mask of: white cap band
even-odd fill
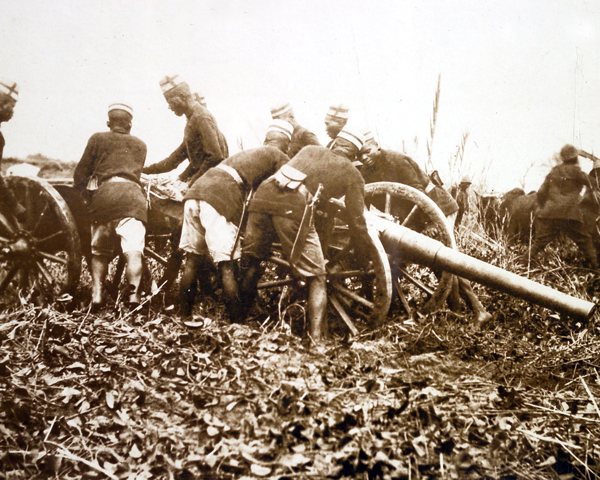
[[[342,104],[335,104],[330,106],[328,110],[326,115],[343,120],[347,120],[349,117],[349,108]]]
[[[283,120],[275,119],[270,125],[266,133],[272,132],[276,132],[285,134],[291,141],[293,130],[293,126],[288,122]]]
[[[363,147],[364,143],[364,137],[362,134],[355,132],[351,132],[345,129],[343,129],[338,135],[338,137],[349,141],[356,146],[359,150]]]
[[[272,118],[276,119],[275,118],[291,110],[291,106],[290,103],[286,102],[287,103],[278,104],[272,107],[271,108],[270,110]]]
[[[110,112],[114,110],[120,110],[124,111],[128,113],[133,117],[133,109],[129,105],[122,103],[112,103],[108,108],[108,112]]]

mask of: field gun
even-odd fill
[[[376,210],[368,215],[369,222],[374,226],[393,266],[396,262],[404,271],[406,263],[428,268],[432,272],[444,272],[456,275],[580,320],[588,320],[594,313],[597,307],[594,303],[568,295],[460,252],[455,247],[451,232],[447,231],[443,214],[435,204],[422,193],[404,185],[383,183],[367,185],[366,192],[366,200],[368,204],[382,206],[382,212],[378,214]],[[421,224],[434,224],[436,230],[444,230],[441,240],[424,235],[408,227],[406,220],[419,208],[422,213]],[[411,212],[407,215],[397,214],[403,210],[399,204],[408,202]],[[447,293],[443,292],[438,296],[445,299]]]

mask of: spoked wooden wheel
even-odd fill
[[[328,312],[328,322],[332,327],[336,322],[355,335],[368,328],[377,327],[383,323],[389,310],[392,296],[391,271],[387,257],[376,232],[369,232],[371,241],[369,245],[363,246],[361,252],[351,241],[347,224],[338,216],[333,216],[321,237],[327,268]],[[300,312],[300,316],[306,319],[307,313],[305,301],[308,293],[305,281],[294,277],[289,262],[281,253],[279,246],[274,246],[262,280],[258,285],[260,298],[270,300],[274,313],[296,315]]]
[[[368,208],[374,208],[387,215],[392,220],[439,241],[449,248],[456,248],[453,233],[449,230],[443,213],[435,203],[423,193],[406,185],[390,182],[380,182],[365,185],[365,202]],[[437,272],[425,266],[403,260],[401,248],[399,252],[390,252],[389,256],[392,272],[394,287],[403,306],[410,316],[414,310],[424,313],[435,310],[441,307],[445,301],[452,287],[453,275],[447,272]]]
[[[76,225],[68,206],[56,190],[44,180],[19,177],[6,177],[7,184],[26,211],[18,220],[14,216],[14,212],[8,211],[5,205],[0,205],[0,297],[3,303],[10,304],[19,299],[23,302],[33,302],[41,305],[71,293],[75,290],[81,271],[81,256],[80,241]]]

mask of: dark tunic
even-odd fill
[[[538,202],[541,207],[538,214],[538,218],[557,219],[570,220],[583,223],[583,218],[580,206],[581,194],[584,187],[591,188],[590,181],[588,177],[581,169],[578,163],[564,163],[554,167],[546,177],[537,194]]]
[[[292,135],[291,141],[288,148],[287,154],[290,159],[294,157],[300,150],[306,146],[310,145],[321,146],[321,145],[316,135],[305,128],[299,125],[294,128]]]
[[[0,132],[0,163],[3,157],[3,151],[5,144],[5,139],[1,131]]]
[[[99,188],[91,193],[90,213],[93,221],[104,223],[112,220],[130,217],[146,222],[147,218],[146,198],[139,182],[142,169],[145,161],[147,149],[145,143],[136,137],[124,132],[112,131],[93,134],[89,140],[83,155],[74,172],[74,187],[81,192],[85,192],[89,181],[92,176],[97,176]],[[121,177],[130,181],[124,182],[107,182],[112,177]]]
[[[235,224],[239,224],[242,212],[245,197],[250,189],[256,189],[267,178],[273,174],[283,165],[289,161],[288,157],[277,148],[270,146],[265,146],[240,152],[226,159],[221,163],[235,169],[244,181],[244,185],[239,185],[229,173],[214,167],[209,170],[195,182],[185,196],[184,200],[194,199],[206,201],[228,220]]]
[[[184,132],[184,138],[182,143],[168,158],[144,168],[143,173],[148,174],[155,174],[168,172],[174,169],[188,158],[189,164],[180,176],[180,180],[192,182],[224,159],[228,157],[228,146],[225,138],[218,128],[216,121],[210,112],[196,102],[192,115],[188,118]]]
[[[311,194],[316,194],[319,184],[323,185],[322,198],[340,198],[344,195],[348,221],[353,235],[360,240],[370,242],[364,215],[364,181],[360,173],[347,158],[338,155],[323,147],[315,146],[306,146],[287,164],[307,175],[303,183]],[[261,184],[257,190],[249,207],[250,212],[266,213],[272,215],[301,219],[303,214],[306,202],[305,196],[296,190],[282,189],[273,181],[267,180]]]
[[[441,187],[435,186],[429,192],[425,192],[430,182],[429,178],[412,158],[403,154],[389,150],[381,150],[381,155],[375,159],[374,165],[370,167],[366,165],[362,167],[361,173],[365,179],[365,183],[384,182],[393,182],[405,184],[427,194],[440,208],[446,217],[458,211],[458,205],[449,193]]]

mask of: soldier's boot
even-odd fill
[[[482,304],[473,290],[469,281],[458,276],[458,281],[460,294],[470,309],[474,312],[476,317],[475,326],[479,328],[491,320],[492,316],[485,308]]]
[[[241,308],[243,312],[248,312],[252,306],[256,298],[257,292],[257,285],[263,273],[263,269],[261,266],[261,260],[251,255],[242,254],[242,257],[240,261],[240,281],[239,292],[241,303]]]
[[[242,308],[242,303],[240,297],[236,276],[237,272],[237,261],[224,261],[219,263],[219,267],[223,289],[227,303],[226,305],[229,316],[231,322],[238,323],[242,322],[244,318],[244,312]]]
[[[140,304],[141,300],[140,289],[141,291],[141,284],[143,269],[143,257],[141,252],[131,251],[133,252],[124,252],[124,256],[126,260],[126,279],[128,283],[128,303],[134,307]]]
[[[310,324],[310,331],[312,339],[319,345],[322,344],[328,333],[326,330],[325,317],[327,306],[327,287],[325,275],[320,275],[310,279],[308,301],[308,312]]]
[[[93,310],[97,310],[104,304],[104,298],[103,285],[108,273],[108,257],[104,255],[91,255],[91,263],[90,267],[92,280],[92,290],[91,301]]]
[[[189,253],[188,252],[183,273],[180,284],[180,314],[184,317],[191,317],[195,301],[199,283],[203,294],[207,292],[209,281],[208,283],[206,272],[208,266],[213,264],[208,256]]]

